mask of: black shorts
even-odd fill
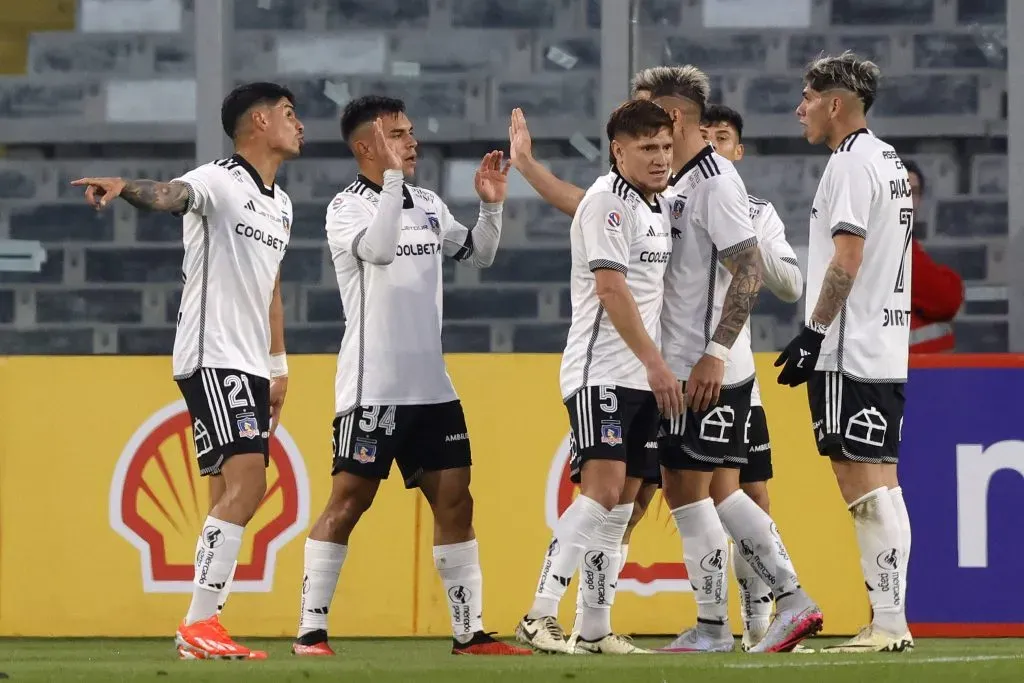
[[[471,452],[468,430],[460,400],[437,404],[360,406],[345,414],[336,417],[333,423],[333,452],[332,475],[344,472],[371,479],[388,479],[393,460],[397,463],[407,489],[417,487],[424,473],[471,466]]]
[[[658,464],[653,449],[649,447],[656,439],[659,416],[656,400],[652,392],[609,385],[584,387],[565,401],[570,421],[570,478],[573,483],[580,483],[583,466],[590,459],[616,460],[626,462],[626,477],[650,478],[658,475]]]
[[[269,465],[270,383],[268,379],[237,370],[216,368],[201,368],[190,376],[176,380],[187,406],[192,421],[193,437],[201,476],[220,474],[223,463],[229,458],[237,454],[263,453],[265,465]]]
[[[761,405],[751,407],[745,428],[746,436],[745,440],[748,462],[740,468],[740,480],[741,484],[769,481],[773,476],[770,439],[765,411]]]
[[[753,379],[743,384],[721,389],[718,403],[705,411],[694,411],[687,409],[682,416],[670,420],[662,419],[659,434],[659,454],[661,464],[668,469],[709,472],[721,467],[740,468],[747,463],[747,454],[744,439],[744,428],[750,407],[753,384]]]
[[[872,383],[851,379],[838,372],[818,372],[813,374],[807,384],[813,431],[820,454],[831,458],[870,463],[896,464],[898,460],[905,401],[905,383]]]

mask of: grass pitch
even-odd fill
[[[337,657],[298,659],[289,653],[290,640],[239,639],[244,645],[269,651],[269,659],[261,662],[178,662],[171,639],[0,639],[0,677],[18,683],[29,681],[90,682],[134,681],[259,682],[313,681],[395,683],[525,682],[529,683],[556,682],[672,683],[679,681],[726,683],[749,681],[759,683],[888,683],[946,683],[1024,681],[1024,641],[1013,639],[919,640],[913,653],[889,655],[831,655],[821,654],[747,655],[742,653],[705,655],[659,655],[624,657],[590,656],[460,657],[449,655],[450,639],[333,639]],[[641,638],[637,643],[646,647],[662,647],[670,638]],[[804,643],[816,649],[835,641],[816,637]]]

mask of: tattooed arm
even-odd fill
[[[71,182],[73,186],[86,186],[85,196],[87,203],[97,209],[102,209],[113,199],[119,196],[136,208],[181,214],[189,209],[190,195],[189,186],[182,182],[174,181],[167,183],[148,180],[127,180],[120,178],[84,178]]]
[[[762,264],[758,246],[754,244],[723,259],[723,264],[734,275],[726,292],[721,317],[711,340],[727,348],[731,348],[750,315],[759,293],[762,283]]]
[[[844,232],[837,232],[833,238],[835,253],[825,274],[819,296],[810,318],[811,325],[820,329],[827,329],[843,308],[851,291],[863,257],[864,239],[859,236]]]
[[[156,211],[176,213],[184,213],[188,207],[188,186],[183,183],[174,181],[166,183],[149,180],[127,180],[120,194],[123,199],[136,208]]]

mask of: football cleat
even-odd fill
[[[175,640],[179,658],[196,660],[219,659],[237,660],[266,659],[267,655],[262,651],[253,651],[233,641],[219,621],[218,616],[214,616],[187,626],[183,620],[176,633]]]
[[[453,638],[452,655],[487,655],[512,656],[533,655],[533,650],[520,648],[495,639],[491,634],[478,630],[467,643],[461,643]]]
[[[889,652],[893,653],[908,652],[913,648],[912,641],[908,641],[905,635],[897,635],[885,632],[873,625],[867,625],[855,636],[842,644],[822,648],[821,652],[830,653],[876,653]]]
[[[531,620],[525,615],[516,628],[515,635],[518,641],[531,647],[534,651],[547,654],[572,654],[572,650],[568,646],[564,630],[555,617],[543,617]]]
[[[334,656],[335,653],[328,643],[328,638],[326,630],[318,629],[299,636],[293,643],[291,649],[292,654],[298,656]]]
[[[716,630],[724,632],[719,634],[709,632],[699,624],[682,633],[668,645],[657,650],[659,652],[678,654],[721,653],[734,651],[735,643],[731,633],[721,627],[716,627]]]
[[[574,654],[580,655],[597,654],[627,655],[638,654],[653,654],[652,651],[635,646],[629,637],[613,633],[595,641],[589,641],[582,638],[578,632],[573,632],[568,641],[568,645]]]
[[[752,653],[767,653],[790,652],[803,640],[819,632],[823,624],[823,616],[818,606],[813,603],[799,610],[793,609],[779,611],[772,621],[764,638],[748,651]]]

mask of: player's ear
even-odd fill
[[[742,160],[744,153],[744,144],[740,143],[736,145],[735,151],[736,161]]]
[[[615,164],[621,171],[622,161],[623,147],[617,139],[613,139],[610,144],[610,150],[614,160],[615,160]]]

